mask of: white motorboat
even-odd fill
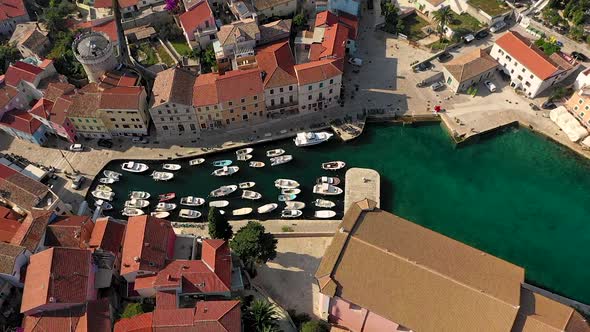
[[[174,174],[170,172],[168,172],[154,171],[151,175],[154,181],[168,181],[173,179],[174,178]]]
[[[170,216],[170,212],[164,211],[160,211],[158,212],[151,212],[150,215],[156,218],[163,219],[164,219]]]
[[[191,206],[199,206],[205,203],[205,199],[197,197],[192,196],[188,196],[186,197],[182,197],[180,201],[181,206],[182,205]]]
[[[91,193],[95,198],[104,200],[108,201],[112,201],[115,195],[115,193],[113,192],[108,192],[96,190]]]
[[[175,209],[176,209],[177,205],[175,203],[171,203],[161,202],[156,205],[155,211],[171,211]]]
[[[269,203],[271,204],[266,204],[258,208],[257,211],[259,214],[263,214],[268,213],[274,210],[278,207],[278,204],[276,203]]]
[[[335,216],[336,216],[336,212],[331,210],[317,210],[319,211],[315,211],[314,216],[317,218],[325,219],[332,218]]]
[[[140,209],[136,208],[133,208],[127,207],[123,209],[122,214],[122,215],[131,217],[134,216],[139,216],[144,214],[144,211]]]
[[[212,207],[221,208],[226,207],[229,205],[229,201],[225,200],[216,200],[218,201],[213,201],[209,202],[209,206]]]
[[[187,209],[181,209],[179,212],[179,217],[187,219],[196,219],[202,216],[201,212],[195,210]]]
[[[300,210],[283,210],[281,213],[281,217],[284,218],[296,218],[301,216],[302,215],[302,211]]]
[[[255,150],[252,148],[244,148],[236,151],[236,155],[238,156],[242,155],[246,155],[250,154]]]
[[[301,191],[301,189],[297,188],[285,188],[281,189],[281,194],[288,195],[292,194],[296,195],[300,193]]]
[[[242,216],[250,214],[253,210],[252,208],[246,207],[248,208],[244,208],[236,209],[232,211],[232,215],[237,216]]]
[[[108,185],[101,184],[96,187],[96,190],[102,191],[109,192],[113,191],[111,187],[107,186]]]
[[[321,167],[325,170],[338,170],[344,168],[346,164],[342,161],[329,161],[331,162],[322,163]]]
[[[130,198],[133,199],[144,199],[146,200],[150,198],[150,193],[143,191],[132,191],[130,194]]]
[[[293,160],[293,156],[291,155],[281,155],[281,156],[270,158],[271,164],[271,166],[274,166],[284,164]]]
[[[317,199],[314,201],[314,205],[317,207],[324,208],[333,208],[336,204],[333,202],[329,200],[321,199]]]
[[[239,161],[247,161],[251,159],[252,159],[253,156],[248,154],[244,154],[246,155],[238,155],[236,159]]]
[[[303,202],[297,201],[287,201],[285,202],[286,206],[285,209],[292,210],[302,210],[307,205]]]
[[[118,181],[117,179],[106,177],[102,178],[100,178],[99,181],[100,183],[105,184],[112,184]]]
[[[126,162],[121,165],[121,168],[126,171],[135,173],[139,173],[147,171],[149,168],[146,164],[142,163],[138,163],[133,161],[128,161],[130,162]]]
[[[218,169],[213,172],[212,171],[212,175],[217,176],[228,176],[233,174],[239,171],[239,167],[237,166],[225,166],[222,168]]]
[[[248,189],[254,187],[256,183],[251,181],[249,182],[243,182],[238,184],[239,189]]]
[[[256,168],[262,168],[266,165],[265,164],[264,162],[256,161],[250,161],[249,166],[249,167]]]
[[[275,187],[283,189],[291,189],[299,187],[300,184],[297,181],[289,179],[278,179],[274,181]]]
[[[138,199],[130,199],[132,200],[127,200],[125,203],[125,207],[136,208],[144,208],[148,206],[150,204],[148,200]]]
[[[113,207],[110,203],[105,201],[101,199],[99,199],[95,201],[95,206],[100,207],[105,211],[108,211],[113,209]]]
[[[256,200],[257,200],[261,198],[263,196],[259,193],[254,191],[248,190],[243,190],[241,198],[242,197],[243,199]]]
[[[236,185],[228,185],[226,186],[222,186],[210,192],[210,196],[213,197],[219,197],[226,196],[232,193],[238,189],[238,186]]]
[[[341,188],[325,183],[321,183],[323,184],[316,184],[313,188],[313,193],[317,194],[326,195],[338,195],[342,194],[343,190]]]
[[[119,180],[119,179],[122,175],[123,174],[114,171],[108,170],[104,170],[103,173],[104,176],[108,178],[113,178],[111,179]]]
[[[266,151],[266,156],[270,158],[273,157],[277,157],[283,155],[285,152],[285,150],[281,149],[274,149]]]
[[[334,134],[327,132],[299,132],[294,140],[296,146],[300,147],[316,145],[328,141]]]
[[[177,171],[181,169],[181,165],[177,164],[173,164],[168,163],[164,164],[162,166],[163,169],[173,171]]]
[[[337,177],[321,176],[323,177],[318,178],[316,182],[316,183],[320,184],[321,183],[325,183],[333,185],[339,185],[340,183],[340,179]]]
[[[199,165],[205,162],[205,158],[196,158],[198,159],[193,159],[189,161],[189,165],[192,166]]]
[[[278,200],[281,201],[289,201],[293,200],[298,196],[294,194],[282,194],[278,196]]]

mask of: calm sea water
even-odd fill
[[[156,183],[148,176],[125,173],[123,180],[114,186],[117,198],[114,202],[115,210],[121,210],[124,198],[130,190],[144,190],[152,193],[177,192],[177,197],[192,195],[206,198],[211,190],[221,185],[247,181],[258,182],[253,189],[264,195],[262,200],[252,203],[233,197],[227,210],[248,206],[256,207],[269,202],[275,202],[278,191],[273,185],[275,178],[292,178],[303,184],[303,195],[297,198],[309,205],[304,211],[305,216],[313,216],[311,189],[317,177],[328,173],[320,169],[321,162],[332,160],[343,160],[351,167],[368,167],[379,171],[382,177],[382,208],[443,234],[524,267],[529,282],[585,303],[590,303],[590,176],[590,163],[575,156],[566,149],[524,129],[516,130],[495,136],[472,145],[456,148],[438,124],[416,127],[386,126],[371,126],[363,136],[356,141],[345,144],[336,141],[308,149],[298,149],[289,141],[255,146],[254,159],[267,162],[267,167],[260,169],[249,168],[245,162],[233,162],[241,167],[241,171],[231,178],[217,178],[209,175],[214,168],[209,161],[232,158],[233,152],[208,156],[206,164],[189,168],[187,160],[180,162],[183,168],[171,183]],[[264,150],[282,147],[296,159],[291,163],[270,168]],[[119,161],[107,167],[119,171]],[[337,211],[341,210],[343,197],[339,197]],[[152,168],[160,168],[159,163],[149,163]],[[344,173],[336,173],[344,181]]]

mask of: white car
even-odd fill
[[[354,66],[361,67],[363,63],[363,60],[360,58],[353,57],[348,59],[348,62]]]
[[[146,144],[150,141],[145,137],[133,137],[132,140],[133,143],[137,143]]]
[[[84,150],[84,146],[81,144],[72,144],[69,148],[70,151],[76,152],[80,152]]]
[[[503,21],[501,21],[497,23],[490,28],[490,31],[493,33],[499,32],[501,30],[508,25]]]
[[[487,80],[483,82],[485,83],[484,84],[490,92],[495,92],[497,89],[495,85],[495,84],[488,80]]]

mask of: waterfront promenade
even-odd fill
[[[377,207],[380,207],[380,174],[375,170],[364,168],[351,168],[346,172],[345,179],[345,188],[344,209],[344,213],[346,212],[352,203],[367,199],[377,202]]]

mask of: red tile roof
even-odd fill
[[[201,1],[201,2],[189,10],[181,14],[179,17],[181,25],[186,34],[190,36],[197,30],[198,26],[202,24],[206,21],[214,19],[212,11],[209,5],[208,1]]]
[[[117,87],[128,87],[137,86],[139,80],[138,76],[133,73],[129,72],[125,72],[109,71],[104,74],[100,79],[100,87],[105,89]]]
[[[194,106],[200,106],[217,104],[220,102],[217,93],[216,78],[219,74],[210,73],[206,73],[198,76],[195,81],[193,89],[193,102],[192,100]]]
[[[89,216],[79,216],[74,215],[70,216],[61,216],[56,218],[56,220],[47,227],[45,242],[45,246],[50,247],[68,247],[85,249],[88,248],[90,239],[94,226],[94,224]]]
[[[96,219],[89,243],[90,248],[99,248],[103,250],[112,252],[117,256],[121,249],[125,232],[125,225],[109,218],[107,217]]]
[[[349,30],[349,39],[355,40],[357,36],[358,30],[358,19],[354,16],[344,12],[342,12],[337,15],[329,11],[322,11],[316,15],[315,23],[315,27],[324,27],[331,26],[337,23],[340,23],[346,26]]]
[[[22,313],[34,310],[39,307],[52,302],[63,304],[83,304],[87,299],[88,283],[90,268],[92,260],[90,251],[81,249],[66,248],[54,247],[31,256],[26,279],[22,298],[21,311]]]
[[[144,87],[134,86],[132,87],[116,87],[104,90],[102,93],[100,103],[100,109],[131,109],[136,110],[140,108],[141,101],[141,97]]]
[[[309,58],[312,60],[317,60],[328,57],[332,57],[341,58],[346,55],[346,43],[348,39],[349,33],[350,30],[342,24],[338,23],[331,26],[325,28],[324,36],[323,38],[322,45],[325,49],[318,55],[320,56],[316,59]]]
[[[260,69],[265,73],[264,78],[264,88],[279,87],[293,84],[297,84],[297,79],[293,68],[295,63],[289,44],[288,40],[269,45],[262,48],[257,49],[256,56],[256,60]]]
[[[29,251],[34,252],[44,235],[48,224],[53,215],[53,211],[41,210],[43,211],[33,210],[25,219],[21,224],[19,228],[12,238],[11,243],[26,247]]]
[[[51,117],[51,110],[53,107],[53,102],[44,98],[41,98],[33,105],[29,112],[32,114],[45,119],[50,119]]]
[[[323,59],[325,60],[314,61],[302,64],[295,65],[295,69],[299,84],[309,84],[326,80],[338,76],[342,74],[342,72],[339,68],[339,64],[341,63],[341,59]]]
[[[152,328],[153,312],[149,312],[129,318],[123,318],[116,322],[114,328],[114,332],[152,332]]]
[[[158,309],[174,309],[178,307],[177,304],[177,295],[176,291],[170,290],[166,291],[158,291],[156,294],[156,305]]]
[[[7,85],[3,85],[5,86],[0,87],[0,108],[4,109],[10,102],[18,93],[18,90],[13,87]],[[4,75],[1,76],[4,77]]]
[[[107,332],[111,331],[111,322],[109,301],[106,297],[105,299],[90,301],[87,304],[67,309],[43,312],[37,315],[31,316],[25,316],[23,322],[24,332],[47,332],[51,331],[70,332]]]
[[[94,5],[95,8],[112,8],[112,1],[110,0],[95,0]],[[133,6],[138,4],[139,0],[118,0],[119,6],[121,8],[125,8]]]
[[[15,63],[9,66],[5,74],[5,83],[10,86],[16,87],[20,82],[22,80],[33,83],[36,78],[39,74],[43,72],[43,69],[39,67],[20,61],[16,61]]]
[[[162,288],[181,287],[183,293],[215,293],[230,292],[230,285],[227,280],[223,280],[216,273],[201,260],[173,260],[158,273],[154,285],[155,289]],[[231,264],[228,268],[231,274]]]
[[[0,124],[25,133],[31,135],[32,135],[42,126],[41,122],[26,111],[13,111],[5,114],[0,121]]]
[[[191,331],[214,332],[241,332],[241,314],[239,301],[199,301],[195,308],[165,309],[156,309],[153,313],[153,329],[159,331]]]
[[[0,218],[0,241],[10,243],[12,239],[18,230],[21,224],[17,221],[12,219],[1,217]]]
[[[106,34],[109,38],[111,42],[116,43],[118,40],[118,32],[116,23],[114,19],[111,19],[111,20],[94,25],[91,26],[91,30],[97,32],[102,32]]]
[[[228,288],[231,288],[231,255],[228,243],[226,241],[218,239],[205,239],[202,244],[202,260],[220,279]]]
[[[71,94],[75,90],[75,86],[71,84],[62,82],[53,82],[48,84],[48,85],[44,92],[44,98],[50,101],[55,102],[60,96]]]
[[[193,105],[198,106],[211,105],[234,100],[238,100],[244,97],[256,95],[263,93],[263,86],[260,69],[256,69],[227,71],[224,75],[213,74],[212,73],[201,75],[196,79],[193,92]]]
[[[138,216],[128,218],[123,246],[121,273],[122,275],[140,270],[147,271],[157,272],[164,267],[169,245],[170,238],[173,232],[170,222],[149,216]]]
[[[25,8],[24,1],[20,0],[3,0],[0,4],[0,21],[6,20],[17,17],[27,15],[26,9]]]

